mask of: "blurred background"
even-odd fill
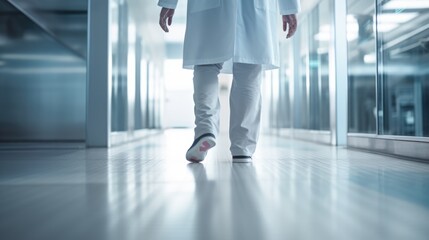
[[[87,123],[94,120],[86,115],[91,102],[88,98],[100,91],[108,91],[109,98],[104,100],[110,114],[95,120],[108,123],[106,147],[139,138],[154,130],[193,127],[192,71],[182,69],[182,52],[186,18],[186,0],[179,1],[170,33],[164,34],[158,27],[159,8],[153,0],[112,0],[99,2],[109,5],[104,17],[108,24],[107,51],[110,60],[103,70],[97,67],[97,57],[89,58],[88,50],[94,31],[88,27],[92,11],[88,0],[63,1],[53,0],[1,0],[0,6],[0,141],[6,144],[63,142],[86,145],[90,134]],[[338,115],[343,116],[347,126],[344,134],[349,141],[340,144],[370,149],[369,142],[376,139],[407,141],[427,144],[429,140],[429,0],[347,0],[345,14],[334,0],[302,1],[303,10],[299,15],[299,28],[293,40],[281,39],[281,66],[278,70],[266,72],[263,89],[264,101],[264,132],[304,138],[336,145],[331,135],[338,134]],[[228,92],[232,77],[224,74],[221,78],[222,118],[222,132],[228,128]],[[109,71],[106,81],[110,89],[88,89],[89,83],[97,80],[88,78],[90,71],[105,71]],[[335,107],[339,100],[338,93],[345,93],[343,101],[347,106],[346,110]],[[347,69],[340,69],[338,63],[346,63]],[[345,23],[346,31],[338,26],[341,22]],[[340,70],[345,74],[335,75]],[[335,86],[346,86],[342,90]]]
[[[180,0],[169,33],[165,34],[158,25],[160,8],[154,0],[0,0],[0,239],[181,239],[378,239],[428,239],[429,205],[429,47],[429,0],[302,0],[298,31],[292,39],[286,39],[279,24],[280,68],[263,74],[263,120],[261,137],[252,164],[232,164],[227,136],[229,117],[228,103],[231,75],[220,75],[221,133],[216,147],[202,164],[185,162],[185,152],[192,140],[194,128],[192,71],[182,69],[182,54],[186,20],[186,0]]]

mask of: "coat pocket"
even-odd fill
[[[214,8],[220,7],[221,4],[220,3],[221,0],[189,0],[188,4],[189,10],[192,13],[208,10]]]
[[[276,11],[277,9],[277,1],[279,0],[253,0],[254,2],[255,8],[260,9],[272,11]]]

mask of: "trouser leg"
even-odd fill
[[[234,63],[233,68],[233,80],[230,97],[230,109],[231,113],[230,118],[230,134],[231,145],[230,150],[233,156],[243,155],[248,156],[252,156],[255,150],[259,134],[261,114],[261,89],[260,91],[262,67],[261,65],[249,64]]]
[[[208,65],[198,65],[194,67],[194,76],[193,80],[194,86],[194,93],[193,97],[194,101],[195,125],[195,138],[207,133],[217,135],[219,131],[219,117],[220,105],[218,93],[219,92],[218,83],[218,75],[222,68],[222,64],[212,64]]]

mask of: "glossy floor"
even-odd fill
[[[184,159],[185,152],[192,140],[191,131],[180,130],[166,132],[135,143],[110,149],[0,151],[0,239],[182,239],[247,239],[414,239],[429,239],[429,165],[389,157],[274,137],[262,136],[253,164],[232,164],[229,154],[227,137],[223,137],[202,164],[188,164]]]

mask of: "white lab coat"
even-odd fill
[[[262,64],[264,69],[273,69],[279,67],[279,53],[278,49],[279,41],[278,37],[280,16],[297,13],[300,8],[299,0],[188,0],[187,17],[187,22],[184,46],[183,67],[185,68],[192,69],[194,65],[225,63],[223,72],[232,73],[232,62],[254,64]],[[176,8],[178,0],[159,0],[158,6],[174,9]]]

